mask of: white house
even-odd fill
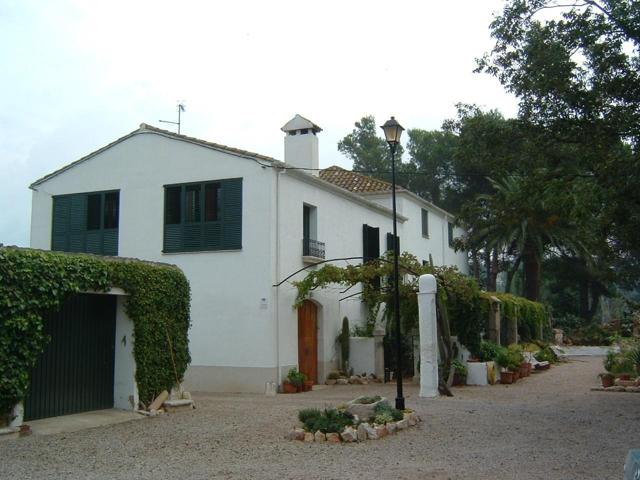
[[[352,325],[363,317],[361,301],[355,298],[341,302],[338,289],[318,291],[298,312],[292,308],[296,291],[289,283],[273,288],[281,279],[321,259],[376,255],[386,251],[386,236],[392,231],[391,184],[335,167],[318,171],[318,126],[298,115],[284,126],[284,162],[258,154],[185,136],[142,124],[139,129],[33,183],[31,246],[35,248],[100,253],[176,264],[186,273],[192,288],[190,347],[193,361],[184,379],[189,389],[204,391],[263,391],[266,381],[278,382],[295,365],[319,383],[336,364],[335,340],[343,316],[348,315]],[[455,265],[466,273],[466,254],[451,249],[450,240],[455,233],[451,215],[402,188],[398,192],[398,232],[402,249],[428,262],[430,256],[436,265]]]

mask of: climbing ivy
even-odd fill
[[[489,312],[488,298],[492,295],[503,301],[503,321],[518,321],[519,332],[524,341],[537,337],[541,324],[546,333],[548,329],[548,312],[544,305],[514,295],[482,292],[474,279],[461,273],[454,267],[433,267],[420,264],[415,256],[405,252],[399,257],[400,277],[400,311],[403,328],[407,331],[417,328],[418,318],[417,298],[418,276],[428,273],[435,275],[438,285],[438,297],[446,310],[451,332],[474,356],[478,355]],[[378,259],[359,265],[348,265],[343,268],[330,264],[311,272],[302,280],[292,282],[298,291],[295,306],[299,306],[309,295],[312,290],[334,284],[339,284],[349,290],[358,284],[362,284],[362,298],[369,310],[377,312],[381,307],[385,309],[385,319],[391,319],[393,311],[392,292],[388,285],[381,288],[375,288],[374,278],[389,278],[393,270],[392,255],[388,254]],[[370,316],[367,320],[367,330],[373,330],[372,320]]]
[[[101,257],[83,254],[70,254],[0,246],[0,414],[8,412],[17,401],[25,398],[29,384],[29,373],[49,339],[44,332],[43,316],[46,312],[57,310],[68,297],[76,293],[88,291],[103,292],[118,286],[128,295],[125,305],[126,312],[134,325],[134,356],[136,364],[136,378],[141,402],[147,404],[161,391],[169,388],[182,379],[190,360],[188,345],[190,290],[185,276],[177,267],[115,257]]]

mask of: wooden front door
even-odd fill
[[[298,308],[298,357],[299,371],[306,375],[307,379],[317,383],[317,307],[311,301],[306,301]]]

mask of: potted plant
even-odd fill
[[[463,363],[458,360],[454,360],[452,363],[454,370],[453,385],[465,385],[467,376],[467,367]]]
[[[287,380],[283,382],[283,389],[284,393],[294,393],[303,391],[304,387],[304,382],[306,379],[306,375],[300,372],[295,368],[289,370],[287,377]]]
[[[608,373],[603,373],[599,374],[600,380],[601,378],[602,387],[606,388],[610,387],[614,385],[615,376],[611,373],[606,372]]]
[[[503,347],[499,347],[496,351],[495,356],[495,362],[501,367],[500,376],[500,384],[510,384],[514,382],[513,376],[513,372],[509,368],[512,364],[512,357],[507,349]]]

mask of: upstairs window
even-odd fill
[[[421,216],[422,236],[428,238],[429,238],[429,214],[428,210],[424,209],[421,209]]]
[[[386,236],[386,250],[389,251],[393,252],[394,246],[394,235],[390,232],[388,232]],[[395,238],[397,245],[398,256],[399,254],[400,256],[400,240],[399,236],[396,236]]]
[[[114,256],[118,254],[119,200],[119,191],[99,192],[54,196],[53,201],[52,236],[52,250],[72,252],[80,252]]]
[[[234,250],[242,248],[242,178],[165,186],[164,225],[164,252],[169,253],[199,251]]]

